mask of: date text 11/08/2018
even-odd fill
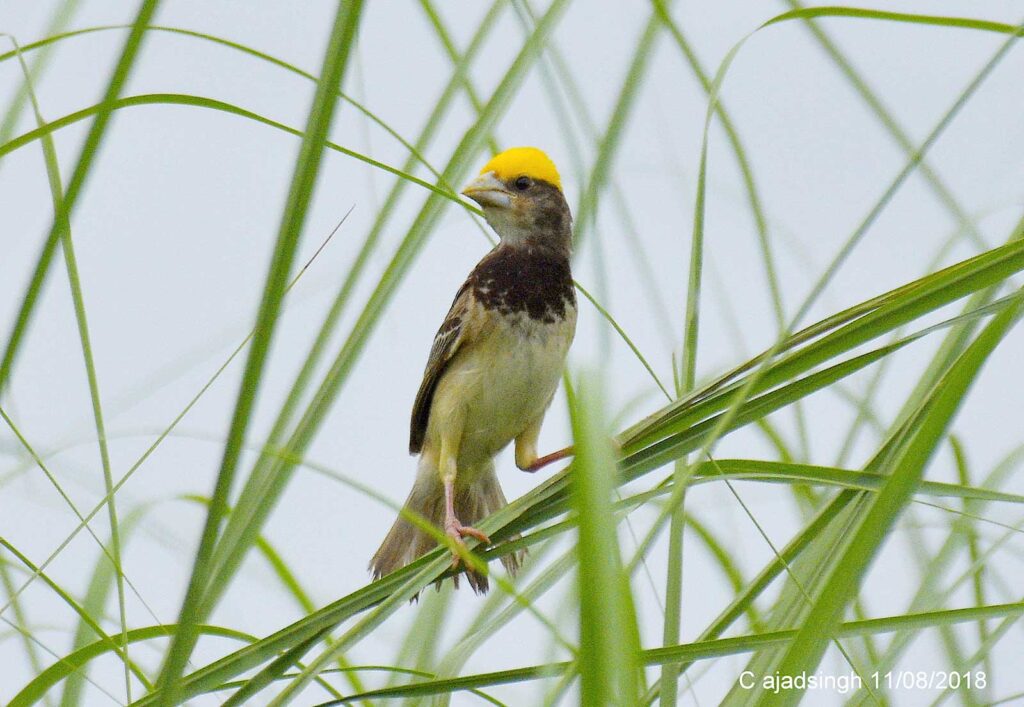
[[[812,674],[785,675],[777,673],[763,675],[760,679],[751,671],[744,671],[739,677],[738,684],[742,689],[750,690],[759,686],[763,689],[776,694],[793,690],[802,691],[833,691],[842,694],[865,688],[870,689],[883,688],[891,690],[936,690],[983,689],[987,687],[987,674],[983,671],[906,671],[875,672],[863,675],[854,673],[840,675]]]
[[[984,689],[987,685],[987,677],[984,671],[969,671],[961,672],[941,671],[891,671],[883,673],[875,672],[870,675],[869,679],[875,687],[884,687],[889,689],[954,690],[964,687],[968,689]]]

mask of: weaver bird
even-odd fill
[[[540,149],[522,146],[497,154],[461,193],[481,205],[485,218],[501,240],[476,266],[461,287],[434,340],[412,413],[409,450],[419,456],[417,477],[404,507],[429,521],[462,546],[467,536],[489,544],[491,540],[472,525],[508,504],[495,474],[493,458],[514,440],[516,465],[529,472],[566,455],[563,451],[538,459],[537,443],[542,421],[555,393],[576,326],[576,299],[570,268],[572,220],[555,165]],[[435,538],[400,515],[371,561],[370,568],[376,579],[409,563],[437,546]],[[477,593],[487,591],[487,577],[466,567],[470,584]],[[501,558],[509,573],[516,573],[522,553],[510,553]],[[459,566],[458,553],[452,565]]]

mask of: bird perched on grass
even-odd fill
[[[404,507],[432,523],[460,545],[467,536],[489,544],[489,538],[472,525],[508,504],[495,474],[493,457],[514,440],[516,466],[530,472],[564,455],[559,453],[538,459],[537,442],[544,415],[553,398],[575,330],[577,313],[570,263],[572,220],[556,167],[544,152],[530,146],[508,149],[491,159],[462,193],[482,206],[484,217],[500,238],[500,243],[479,262],[460,289],[435,338],[412,412],[409,453],[420,455],[416,480]],[[400,515],[369,564],[376,579],[409,563],[438,545],[435,538]],[[469,583],[477,593],[487,591],[487,577],[467,567]],[[522,555],[514,552],[501,558],[509,573],[517,571]]]

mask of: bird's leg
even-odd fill
[[[570,446],[565,448],[541,457],[535,458],[532,463],[524,467],[519,467],[526,471],[532,473],[537,471],[550,464],[567,458],[574,455],[574,448]]]
[[[518,468],[527,472],[535,472],[545,464],[538,465],[537,444],[544,415],[540,415],[527,426],[515,439],[515,461]]]
[[[483,532],[475,528],[463,525],[456,516],[454,509],[454,479],[450,480],[446,479],[444,483],[445,497],[445,514],[444,527],[446,534],[458,543],[462,543],[462,538],[468,536],[476,539],[483,543],[491,544],[490,538]]]
[[[464,546],[463,537],[472,537],[483,543],[490,544],[490,539],[486,534],[472,527],[463,525],[456,515],[454,507],[455,480],[457,475],[457,455],[453,451],[450,445],[442,443],[440,459],[440,469],[444,488],[445,504],[444,532],[456,543]],[[453,567],[458,566],[462,560],[457,553],[453,552]]]
[[[571,446],[539,458],[537,452],[537,444],[543,418],[542,413],[526,427],[515,439],[515,459],[517,467],[526,472],[533,473],[550,464],[573,455],[574,451]]]

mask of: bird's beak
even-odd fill
[[[491,207],[508,208],[511,204],[511,194],[502,182],[497,179],[493,172],[486,172],[468,184],[461,193],[476,202],[483,208]]]

